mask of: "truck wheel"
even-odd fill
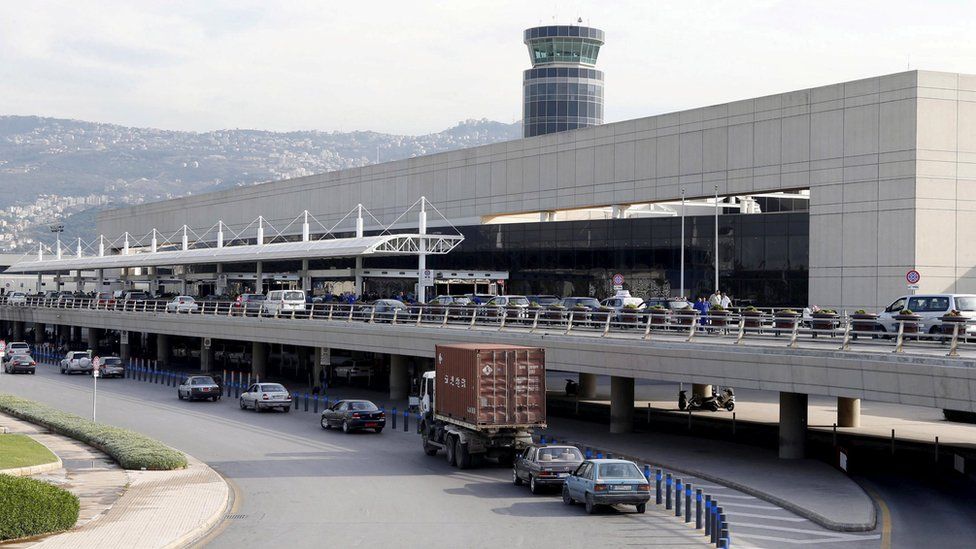
[[[504,467],[509,467],[513,465],[515,460],[514,453],[509,452],[505,452],[498,456],[497,460],[500,465]]]
[[[445,446],[446,450],[446,457],[448,464],[455,467],[457,463],[456,458],[456,449],[455,444],[454,437],[447,437]]]
[[[457,465],[459,469],[469,469],[472,465],[472,457],[466,444],[463,444],[458,437],[456,453]]]
[[[431,456],[437,455],[438,447],[434,446],[429,443],[429,437],[427,432],[425,428],[422,429],[423,435],[422,434],[423,448],[426,455]]]

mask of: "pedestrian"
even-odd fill
[[[721,305],[721,297],[720,292],[717,290],[715,290],[708,299],[708,304],[709,302],[710,307]]]
[[[698,301],[693,306],[699,313],[699,325],[704,326],[706,322],[705,317],[707,316],[710,309],[710,303],[703,297],[699,297]]]
[[[729,296],[725,292],[721,292],[721,305],[724,309],[728,310],[731,308],[732,302]]]

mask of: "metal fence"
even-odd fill
[[[712,312],[701,316],[697,310],[606,310],[529,307],[491,307],[483,305],[411,305],[391,308],[381,305],[354,303],[303,304],[292,308],[265,304],[244,304],[228,301],[197,301],[190,303],[160,300],[122,300],[87,298],[52,298],[30,297],[13,300],[3,296],[0,306],[50,309],[275,319],[285,321],[291,320],[402,325],[435,328],[472,329],[534,333],[558,333],[572,336],[650,340],[660,336],[691,342],[725,340],[737,345],[751,342],[785,340],[787,347],[797,349],[806,342],[817,342],[820,349],[826,341],[834,341],[838,350],[868,350],[902,353],[907,348],[943,350],[948,357],[960,357],[959,351],[972,349],[976,338],[976,322],[963,317],[928,327],[920,318],[894,319],[896,330],[884,332],[876,320],[857,315],[817,315],[805,317],[795,313],[744,310]]]

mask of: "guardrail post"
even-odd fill
[[[959,357],[958,350],[957,351],[958,345],[959,327],[960,323],[958,322],[953,322],[953,330],[952,339],[950,345],[950,349],[946,357]]]
[[[655,475],[656,483],[656,504],[661,506],[662,502],[662,478],[663,480],[662,469],[658,468]]]
[[[649,312],[647,315],[647,318],[642,339],[645,340],[649,339],[652,322],[653,314]]]
[[[450,307],[445,305],[444,314],[441,324],[441,327],[445,327],[447,325],[449,318],[450,311]]]
[[[695,526],[696,530],[702,529],[703,526],[702,521],[702,508],[703,498],[702,489],[696,489],[695,494],[696,507],[695,512]]]
[[[347,322],[351,322],[353,319],[354,305],[350,304],[349,307],[349,312],[347,320]]]
[[[672,485],[673,481],[671,473],[667,473],[666,478],[665,486],[666,502],[665,506],[666,510],[672,509]]]
[[[797,348],[798,333],[800,322],[800,318],[796,316],[793,320],[791,338],[788,347],[793,349]]]
[[[540,315],[541,311],[541,308],[536,310],[534,316],[531,329],[530,328],[530,333],[534,333],[537,328]]]
[[[896,343],[896,347],[893,353],[901,353],[903,345],[904,339],[904,323],[903,319],[898,321],[899,325]]]
[[[328,321],[331,321],[333,318],[334,305],[330,304],[328,313],[327,318]]]
[[[569,314],[567,328],[565,332],[565,334],[569,334],[572,329],[574,320],[574,316],[575,312],[570,310]]]
[[[394,308],[394,311],[391,323],[392,325],[396,325],[397,324],[397,320],[399,309],[400,308]]]
[[[842,344],[839,350],[845,351],[850,350],[851,333],[852,323],[851,319],[848,315],[845,319],[845,324],[844,335],[843,339]]]
[[[370,315],[368,321],[368,323],[374,323],[375,317],[375,312],[376,308],[375,305],[371,307],[370,308]]]
[[[685,342],[691,342],[695,336],[696,330],[698,323],[698,319],[694,314],[691,318],[691,322],[689,328],[689,335]]]
[[[608,312],[604,327],[603,333],[602,333],[601,337],[605,337],[608,333],[610,329],[611,322],[611,318],[612,318],[611,314]]]
[[[712,503],[710,495],[705,495],[704,508],[704,535],[709,536],[711,532],[711,515]]]
[[[675,517],[681,517],[682,513],[682,498],[683,486],[682,479],[677,478],[675,484]]]

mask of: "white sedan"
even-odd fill
[[[165,308],[166,312],[187,313],[197,312],[199,309],[199,305],[197,304],[192,296],[178,296],[173,298],[173,300],[167,303]]]
[[[240,405],[241,409],[246,409],[250,408],[257,412],[269,409],[278,408],[287,413],[291,407],[292,401],[291,395],[286,388],[277,383],[253,383],[245,392],[240,395]]]

